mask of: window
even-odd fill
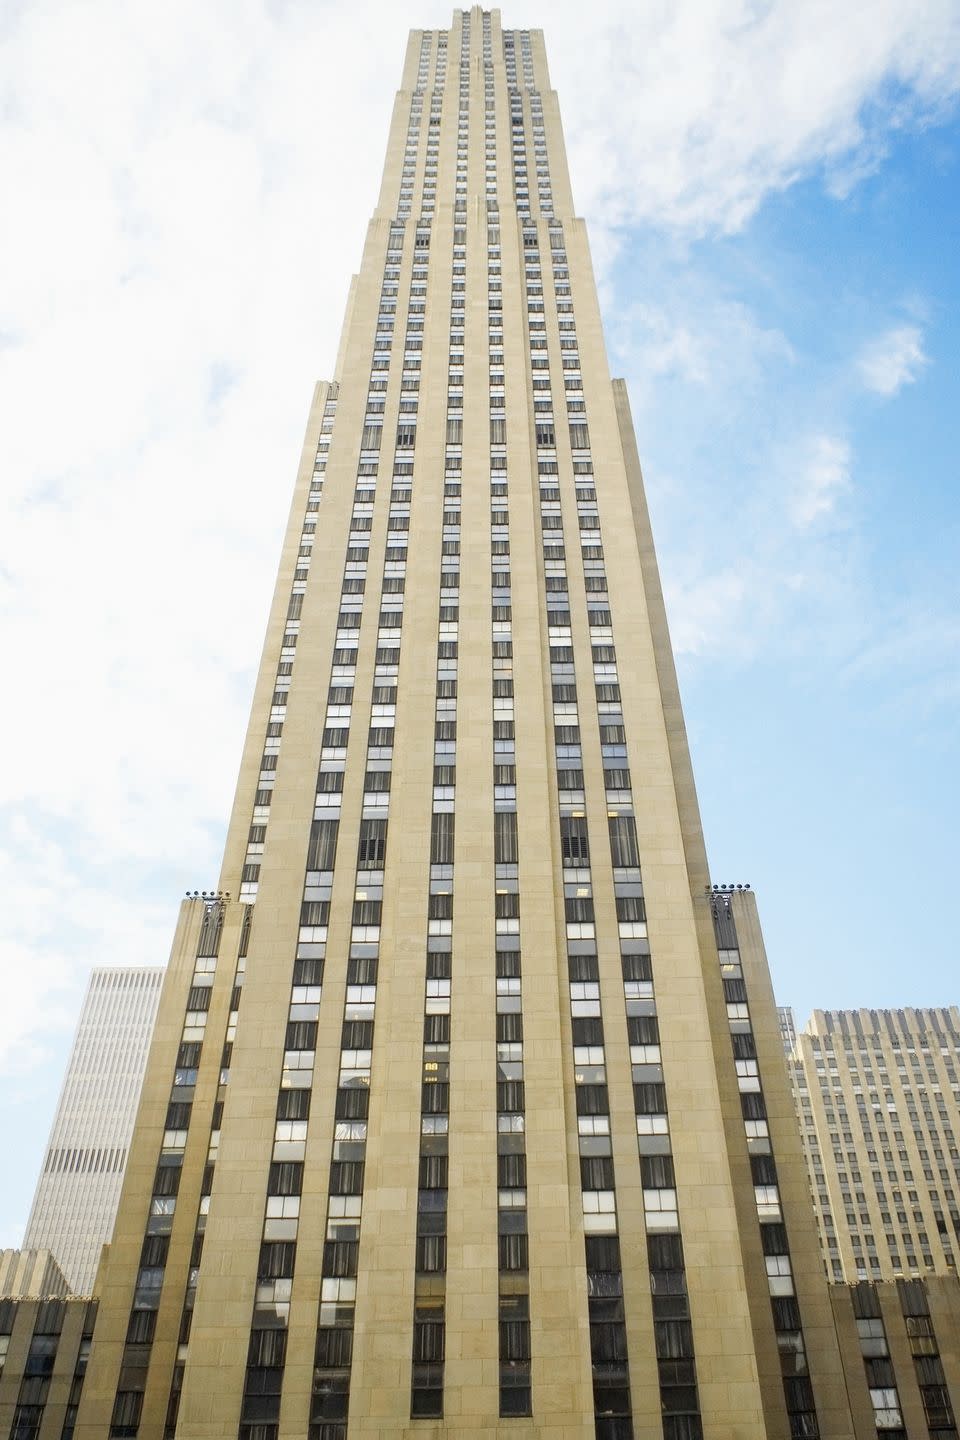
[[[517,864],[519,859],[517,823],[516,813],[511,811],[501,811],[494,814],[495,864]]]
[[[365,819],[361,821],[358,848],[358,856],[357,863],[358,869],[381,869],[384,863],[387,827],[387,821],[383,819]]]
[[[586,817],[580,816],[564,816],[560,821],[562,859],[564,867],[577,868],[586,867],[590,865],[589,843]]]
[[[334,868],[339,821],[335,820],[313,820],[311,828],[306,869],[314,871],[329,871]],[[320,790],[342,790],[343,772],[333,773],[320,773]],[[335,781],[339,782],[336,787],[328,782]]]

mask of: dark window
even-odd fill
[[[584,1156],[580,1158],[581,1186],[583,1190],[610,1190],[614,1188],[614,1172],[612,1158],[607,1156]]]
[[[278,1097],[277,1119],[309,1119],[311,1091],[307,1089],[280,1090]]]
[[[219,904],[213,904],[206,908],[201,924],[197,953],[198,957],[209,957],[217,955],[223,923],[223,907]]]
[[[644,1188],[673,1188],[675,1184],[672,1156],[666,1155],[642,1155],[640,1159],[641,1173],[641,1181]]]
[[[431,864],[441,864],[448,865],[454,863],[454,813],[437,813],[432,816],[431,825]]]
[[[590,951],[582,953],[571,951],[568,955],[568,965],[569,977],[571,981],[590,981],[599,979],[599,971],[597,953]]]
[[[349,1368],[352,1361],[353,1331],[351,1327],[341,1326],[337,1327],[324,1327],[318,1330],[315,1355],[316,1366],[321,1369]]]
[[[369,1107],[369,1091],[364,1087],[356,1088],[339,1088],[336,1095],[335,1112],[335,1119],[367,1119]]]
[[[52,1374],[58,1341],[58,1337],[54,1335],[35,1335],[30,1343],[24,1371],[25,1377],[48,1377]]]
[[[524,1233],[499,1234],[498,1241],[498,1249],[499,1267],[501,1271],[523,1272],[528,1269],[528,1236]]]
[[[423,1114],[444,1114],[449,1113],[449,1083],[434,1081],[422,1084],[421,1101],[421,1109]]]
[[[518,844],[517,819],[514,811],[496,812],[494,818],[495,864],[517,864],[519,859]]]
[[[439,1364],[415,1364],[413,1368],[411,1399],[411,1418],[434,1418],[441,1417],[443,1413],[443,1367]]]
[[[358,1242],[342,1241],[328,1241],[324,1243],[323,1258],[323,1275],[334,1277],[351,1277],[356,1275],[359,1246]]]
[[[301,926],[321,926],[328,924],[330,905],[328,901],[305,901],[301,903],[300,922]]]
[[[582,1084],[576,1086],[576,1106],[578,1115],[597,1115],[609,1113],[609,1102],[606,1084]]]
[[[645,917],[645,907],[643,898],[639,896],[616,896],[616,910],[618,921],[629,922],[643,921]]]
[[[380,900],[368,900],[358,900],[354,902],[352,914],[352,923],[356,926],[377,926],[381,923],[382,904]]]
[[[141,1251],[140,1265],[148,1267],[165,1266],[169,1245],[169,1236],[157,1236],[147,1236],[144,1240]]]
[[[416,1242],[416,1270],[421,1273],[440,1273],[446,1270],[446,1236],[442,1234],[436,1235],[418,1235]]]
[[[365,1164],[361,1161],[333,1161],[330,1168],[330,1193],[337,1195],[352,1195],[361,1194],[363,1190]]]
[[[635,821],[633,816],[617,816],[609,818],[608,822],[612,862],[615,867],[638,867],[640,862]]]
[[[692,1328],[689,1320],[679,1320],[655,1321],[654,1326],[656,1352],[658,1359],[672,1359],[693,1358],[693,1343]]]
[[[261,1246],[258,1270],[258,1276],[262,1279],[292,1278],[293,1274],[296,1248],[295,1242],[265,1242]]]
[[[505,1188],[524,1188],[526,1184],[526,1157],[524,1152],[498,1155],[498,1186]]]
[[[135,1436],[138,1428],[144,1395],[138,1391],[118,1391],[115,1400],[111,1425],[111,1435],[119,1437]]]
[[[562,860],[565,867],[579,868],[589,866],[589,843],[586,817],[562,817],[560,823]]]
[[[381,869],[384,864],[387,827],[387,821],[383,819],[367,819],[361,821],[357,861],[358,869]]]
[[[777,1185],[777,1175],[775,1162],[772,1156],[760,1155],[750,1156],[753,1181],[754,1185]]]
[[[575,1046],[601,1046],[604,1042],[604,1037],[602,1019],[598,1017],[575,1017],[572,1021],[572,1038]]]
[[[286,1196],[299,1196],[302,1192],[302,1186],[304,1166],[302,1162],[273,1162],[270,1167],[268,1183],[268,1194]]]
[[[285,1362],[287,1332],[282,1329],[256,1329],[251,1332],[248,1354],[248,1365],[252,1367],[282,1367]]]
[[[764,1223],[760,1228],[763,1251],[766,1256],[783,1255],[789,1254],[788,1247],[786,1229],[782,1223]]]
[[[154,1194],[161,1196],[174,1196],[178,1193],[182,1170],[180,1163],[174,1164],[165,1164],[161,1162],[158,1166],[154,1183]]]
[[[521,1079],[497,1082],[497,1109],[499,1113],[521,1113],[524,1109],[524,1083]]]
[[[415,1310],[413,1348],[413,1358],[415,1363],[440,1363],[444,1360],[445,1334],[444,1314],[441,1307],[433,1307],[417,1306]]]
[[[765,1103],[762,1093],[758,1092],[746,1092],[741,1094],[741,1105],[742,1113],[745,1119],[766,1119]]]
[[[287,1026],[285,1040],[285,1049],[303,1051],[315,1049],[318,1023],[310,1021],[290,1021]]]
[[[497,1040],[502,1043],[523,1041],[522,1015],[518,1012],[500,1014],[496,1015],[496,1028]]]
[[[652,1016],[629,1016],[627,1022],[629,1044],[634,1045],[655,1045],[659,1043],[659,1034],[657,1017]]]
[[[128,1324],[126,1340],[128,1344],[148,1344],[152,1342],[154,1336],[157,1316],[156,1311],[144,1309],[133,1309],[131,1313]]]
[[[335,820],[313,820],[311,827],[307,864],[307,870],[332,870],[334,866],[339,822]],[[332,778],[321,774],[321,789],[324,780]],[[342,788],[342,772],[336,772]]]
[[[341,1049],[370,1049],[373,1041],[373,1021],[351,1021],[347,1020],[343,1023],[341,1035]]]
[[[621,1257],[618,1237],[614,1235],[610,1236],[600,1236],[586,1235],[585,1242],[586,1267],[589,1274],[608,1272],[612,1273],[621,1271]]]
[[[637,1114],[662,1114],[666,1112],[666,1101],[665,1086],[660,1083],[635,1083],[633,1088],[635,1110]]]
[[[426,1015],[424,1019],[424,1044],[438,1044],[449,1043],[450,1033],[450,1017],[446,1015]]]

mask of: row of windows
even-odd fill
[[[492,714],[495,751],[493,824],[494,828],[497,1024],[496,1083],[498,1194],[498,1242],[499,1414],[503,1417],[531,1415],[532,1391],[525,1135],[525,1109],[521,958],[522,945],[518,877],[519,847],[516,810],[516,768],[509,560],[495,560],[491,576],[492,618]],[[509,556],[509,515],[506,505],[507,481],[505,472],[491,469],[491,548]],[[490,447],[505,443],[505,397],[498,393],[491,373],[491,412]],[[492,306],[488,314],[490,354],[502,340],[500,317]],[[488,282],[491,290],[499,270],[499,247],[488,243]],[[486,145],[487,163],[495,165],[495,141],[488,131]],[[487,83],[492,82],[489,61],[486,67]]]
[[[402,599],[381,610],[367,747],[367,770],[358,848],[348,981],[344,1004],[341,1063],[335,1111],[335,1123],[309,1434],[327,1440],[344,1434],[348,1411],[357,1261],[360,1231],[381,912],[382,907]],[[403,596],[412,466],[397,459],[400,451],[414,447],[417,388],[404,379],[401,403],[412,423],[398,427],[382,593]],[[326,746],[322,749],[316,826],[324,824],[329,802],[340,797],[345,746]],[[351,701],[356,651],[351,652],[345,627],[338,629],[331,673],[331,704],[341,708],[347,697],[333,692],[349,687]],[[303,903],[328,906],[333,864],[327,866],[320,836],[310,854]],[[425,276],[429,234],[418,226],[413,246],[422,259],[413,272]],[[318,944],[321,930],[301,926],[301,946]],[[344,728],[332,723],[345,717],[327,708],[331,731]],[[389,251],[384,283],[395,266]],[[350,536],[353,546],[363,533],[357,528]],[[410,312],[405,352],[410,349]],[[345,581],[352,561],[349,548]],[[351,986],[351,978],[369,982]]]
[[[202,901],[195,966],[186,1002],[186,1009],[139,1265],[111,1421],[110,1436],[127,1436],[136,1434],[151,1355],[151,1349],[176,1208],[198,1074],[223,929],[225,905],[221,900]],[[245,907],[225,1041],[220,1057],[219,1083],[215,1102],[188,1272],[181,1330],[181,1344],[189,1332],[213,1174],[249,934],[249,909]],[[172,1395],[178,1397],[183,1365],[175,1367]]]
[[[61,1301],[44,1301],[38,1308],[31,1337],[25,1358],[9,1433],[11,1440],[37,1440],[45,1418],[45,1408],[50,1397],[50,1388],[63,1325],[65,1307]],[[97,1307],[95,1300],[87,1306],[66,1402],[60,1440],[72,1440],[91,1347]],[[16,1301],[0,1301],[0,1374],[2,1374],[10,1343],[16,1312]]]
[[[337,388],[332,386],[324,407],[313,472],[310,479],[291,592],[288,600],[287,615],[264,744],[261,767],[239,891],[240,900],[252,904],[257,898],[261,863],[286,712],[287,697],[291,684],[296,647],[300,628],[303,600],[309,575],[314,540],[337,404]]]
[[[582,458],[574,466],[603,761],[635,1102],[645,1222],[650,1250],[651,1282],[665,1435],[699,1435],[700,1417],[662,1068],[631,790],[610,613],[606,600],[602,545],[594,486],[578,477],[592,471],[585,413],[572,431]],[[593,915],[589,838],[585,817],[581,749],[558,483],[541,464],[541,523],[551,659],[561,840],[571,980],[571,1008],[588,1268],[599,1263],[598,1248],[605,1245],[604,1262],[611,1265],[619,1253],[597,953]],[[621,1309],[591,1315],[595,1366],[619,1348],[620,1370],[603,1372],[596,1396],[597,1427],[605,1434],[624,1434],[631,1427],[628,1372]],[[598,1297],[622,1292],[622,1279],[614,1269],[590,1274],[591,1292]],[[561,231],[550,230],[555,283],[569,284]],[[541,285],[534,231],[525,266],[528,284]],[[544,414],[551,411],[548,374],[540,385]],[[541,454],[554,438],[552,428],[541,422]],[[565,373],[565,382],[580,390],[578,374]]]
[[[448,1155],[451,979],[453,947],[454,813],[458,660],[457,655],[459,573],[451,572],[441,600],[438,622],[435,743],[445,747],[434,755],[435,771],[445,783],[434,785],[430,843],[430,875],[428,905],[428,944],[425,987],[421,1101],[420,1166],[416,1228],[415,1275],[411,1385],[411,1418],[436,1418],[443,1415],[445,1335],[446,1206],[448,1186]],[[459,547],[459,479],[448,477],[445,487],[443,542],[446,554]],[[458,156],[466,154],[466,100],[461,100]],[[459,442],[454,420],[447,419],[447,444]],[[455,256],[462,252],[465,233],[455,232]],[[459,399],[448,392],[448,417]],[[457,330],[451,326],[451,344]]]
[[[728,896],[714,896],[711,905],[738,1087],[740,1092],[773,1320],[780,1354],[785,1402],[792,1433],[814,1437],[820,1433],[807,1359],[801,1316],[796,1295],[787,1235],[781,1210],[777,1171],[767,1124],[765,1105],[733,914]]]
[[[570,613],[555,603],[568,589],[560,512],[541,494],[541,520],[551,661],[555,754],[557,769],[560,835],[570,976],[570,1002],[581,1171],[581,1184],[596,1429],[599,1438],[632,1436],[633,1429],[612,1145],[592,894],[589,843],[585,814],[575,674],[572,647],[555,643],[569,638]],[[546,399],[550,388],[546,364],[540,367],[539,394]],[[526,274],[528,287],[540,278],[528,252]],[[538,426],[538,442],[554,438],[543,420]]]
[[[357,643],[366,584],[367,553],[379,464],[379,447],[363,442],[342,582],[341,608],[333,650],[327,709],[324,717],[315,816],[311,829],[267,1197],[240,1436],[275,1434],[286,1343],[268,1338],[287,1324],[299,1218],[330,901],[336,857],[345,757],[351,724]],[[316,1364],[310,1415],[310,1435],[338,1436],[344,1430],[347,1414],[376,990],[376,977],[385,858],[412,465],[395,455],[367,752],[367,780],[356,862],[356,881],[344,1009],[318,1319]],[[394,226],[389,236],[381,311],[399,268],[404,230]],[[390,339],[380,334],[370,375],[370,397],[379,394],[376,353],[390,349]]]

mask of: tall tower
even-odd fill
[[[91,974],[24,1239],[25,1249],[51,1251],[75,1295],[90,1294],[103,1246],[110,1238],[121,1191],[124,1168],[137,1110],[164,973],[161,967],[100,967]]]
[[[343,1440],[415,1434],[749,1440],[852,1433],[755,907],[748,893],[711,891],[675,675],[626,391],[609,376],[584,224],[574,214],[559,115],[539,31],[503,31],[498,11],[456,12],[450,31],[412,32],[392,120],[382,186],[348,307],[335,378],[314,393],[217,892],[182,904],[114,1240],[98,1278],[99,1316],[77,1436]]]

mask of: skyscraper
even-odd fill
[[[957,1007],[924,1009],[817,1011],[792,1043],[790,1069],[827,1273],[832,1280],[893,1279],[900,1276],[955,1275],[960,1234],[960,1012]]]
[[[412,33],[390,131],[382,188],[348,306],[335,378],[314,394],[217,890],[182,903],[113,1242],[98,1276],[99,1315],[76,1435],[342,1439],[421,1432],[546,1437],[845,1437],[853,1431],[753,896],[711,888],[626,388],[609,376],[585,230],[573,209],[558,108],[539,31],[502,31],[499,12],[457,12],[450,30]]]
[[[792,1055],[797,1036],[795,1015],[791,1007],[778,1006],[777,1013],[780,1033],[785,1053],[789,1060]]]
[[[75,1295],[90,1294],[103,1244],[110,1241],[163,979],[161,967],[100,967],[91,973],[23,1243],[27,1249],[51,1251]]]

